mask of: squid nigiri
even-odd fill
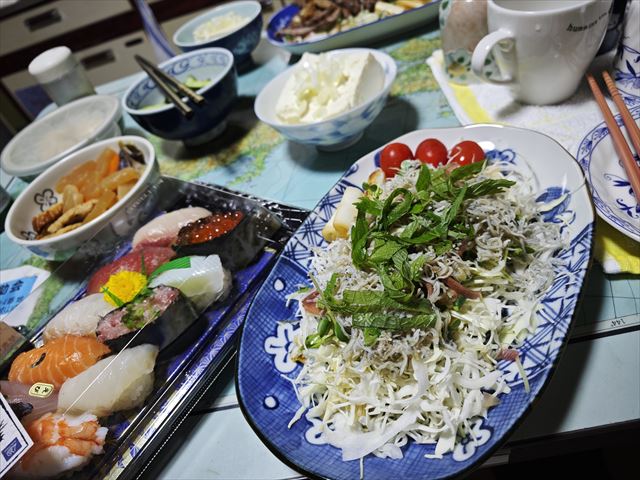
[[[178,235],[179,230],[184,226],[194,221],[212,215],[209,210],[199,207],[188,207],[160,215],[143,226],[136,232],[132,241],[133,249],[144,246],[160,246],[167,247],[173,244]]]
[[[151,282],[150,286],[154,287],[162,285],[169,286],[179,289],[182,293],[194,303],[197,312],[200,313],[213,303],[224,298],[229,292],[232,282],[230,273],[224,268],[218,255],[210,255],[206,257],[194,256],[189,258],[190,268],[171,269],[160,274]]]
[[[131,409],[140,406],[153,389],[155,361],[159,350],[157,346],[145,344],[132,348],[128,348],[115,355],[107,357],[75,377],[68,380],[61,387],[58,399],[58,406],[59,410],[71,412],[88,412],[100,417],[109,415],[114,412]]]
[[[45,342],[51,341],[52,339],[66,335],[89,336],[94,336],[97,325],[101,317],[102,317],[116,308],[105,301],[103,294],[92,294],[74,302],[67,306],[48,322],[44,330],[44,338]]]
[[[13,476],[25,478],[55,477],[65,472],[82,468],[88,463],[93,455],[103,454],[103,447],[108,429],[100,426],[97,419],[94,415],[86,414],[75,416],[49,413],[30,423],[26,428],[29,435],[34,442],[33,446],[14,468],[11,472]]]
[[[38,348],[21,353],[14,361],[11,366],[8,377],[9,381],[14,381],[30,385],[37,382],[52,383],[57,390],[66,380],[75,376],[84,371],[110,352],[109,348],[94,338],[66,335],[55,339]]]

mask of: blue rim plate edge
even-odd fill
[[[272,45],[285,49],[318,45],[322,42],[331,39],[338,38],[352,32],[357,31],[375,24],[376,25],[403,15],[409,14],[429,8],[434,8],[442,2],[442,0],[431,0],[430,2],[419,7],[394,15],[382,18],[374,22],[356,26],[344,31],[337,32],[331,35],[310,41],[292,43],[279,41],[270,33],[272,29],[272,25],[282,14],[287,13],[286,10],[293,10],[298,7],[294,4],[287,5],[275,13],[269,21],[265,30],[266,31],[267,39]]]
[[[616,207],[608,203],[591,181],[592,173],[591,167],[594,153],[600,142],[611,135],[604,120],[593,127],[583,138],[580,142],[577,152],[578,156],[578,163],[582,170],[589,185],[589,188],[596,213],[603,220],[611,226],[633,240],[640,242],[640,234],[637,233],[630,229],[628,225],[633,226],[628,220],[622,221],[615,211]],[[585,145],[587,141],[600,129],[605,129],[608,131],[589,146]],[[637,120],[640,116],[640,106],[630,108],[630,112],[633,118]],[[621,121],[620,114],[616,114],[615,118],[619,125]],[[600,205],[600,203],[604,204],[606,208]],[[585,154],[581,153],[584,148]]]
[[[593,263],[593,255],[595,240],[595,221],[596,211],[593,203],[592,196],[584,171],[575,157],[568,152],[560,143],[548,135],[528,129],[487,123],[456,127],[422,129],[431,131],[444,130],[463,130],[478,127],[496,127],[529,132],[549,139],[570,157],[578,168],[584,182],[580,189],[584,189],[591,212],[591,220],[584,228],[590,236],[588,261],[581,275],[581,282],[576,301],[565,335],[556,355],[548,369],[546,375],[538,392],[528,403],[523,412],[497,442],[476,458],[474,462],[462,469],[440,478],[447,479],[466,476],[481,465],[496,451],[502,446],[523,422],[540,399],[546,390],[557,367],[566,350],[571,332],[574,327],[577,314],[585,293],[585,284]],[[256,300],[267,287],[274,276],[276,269],[283,260],[284,248],[257,292],[250,304],[238,335],[234,380],[238,404],[245,419],[260,440],[276,458],[292,469],[314,480],[330,480],[330,477],[325,477],[307,469],[285,455],[270,440],[255,423],[244,401],[240,381],[240,367],[242,360],[242,350],[241,346],[244,336],[246,322],[253,310]],[[330,193],[348,174],[351,169],[347,169],[337,181],[326,193]],[[364,155],[353,163],[381,149],[383,145]],[[314,212],[323,201],[324,195],[310,212]],[[404,134],[388,143],[397,141],[413,131]],[[288,243],[294,239],[302,226],[292,236]]]

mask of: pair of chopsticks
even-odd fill
[[[199,105],[206,100],[201,96],[185,85],[169,75],[141,56],[136,53],[135,59],[140,66],[178,109],[183,116],[190,118],[193,114],[193,110],[181,99],[180,95],[186,96],[190,100]]]
[[[603,115],[607,126],[611,134],[614,146],[617,153],[622,162],[625,171],[635,196],[637,202],[640,203],[640,168],[636,163],[633,157],[633,154],[608,105],[596,81],[592,75],[588,74],[586,78],[598,105]],[[605,71],[603,77],[610,94],[620,113],[632,144],[637,154],[640,155],[640,129],[633,119],[624,102],[614,82],[609,73]]]

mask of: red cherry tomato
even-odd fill
[[[415,157],[423,163],[429,164],[435,167],[446,164],[448,160],[448,154],[446,146],[438,140],[433,138],[429,138],[421,142],[416,149]]]
[[[461,166],[481,161],[486,157],[483,150],[475,141],[462,141],[452,148],[449,154],[449,160],[456,163]]]
[[[414,159],[413,153],[407,145],[400,143],[391,143],[383,148],[381,153],[380,166],[384,172],[386,177],[389,178],[394,177],[399,169],[401,164],[404,160],[408,160]]]

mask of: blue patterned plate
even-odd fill
[[[402,32],[423,26],[438,16],[440,0],[433,0],[422,6],[408,10],[396,15],[392,15],[370,23],[354,27],[350,29],[309,40],[300,42],[287,42],[277,36],[277,32],[290,24],[294,17],[298,14],[300,7],[294,4],[287,5],[275,14],[274,14],[266,28],[267,40],[274,45],[295,54],[301,54],[305,52],[320,52],[352,46],[364,46]]]
[[[591,187],[594,205],[600,217],[619,231],[633,239],[640,242],[640,204],[636,201],[628,179],[614,147],[606,123],[602,122],[589,132],[582,141],[578,149],[578,160]],[[633,97],[635,101],[635,107],[630,108],[630,112],[634,119],[640,119],[640,97]],[[620,116],[615,116],[618,124],[624,126]],[[636,161],[640,166],[640,160],[636,154]],[[630,98],[624,99],[630,104]]]
[[[547,204],[545,219],[551,222],[562,222],[570,241],[569,247],[557,254],[566,261],[557,269],[555,279],[542,301],[536,330],[518,350],[530,383],[531,393],[526,393],[515,364],[501,360],[499,366],[512,389],[510,394],[502,396],[500,404],[490,410],[486,419],[479,419],[473,427],[475,440],[467,438],[458,443],[454,451],[439,459],[426,459],[424,455],[433,453],[435,445],[419,445],[411,442],[403,448],[404,459],[396,460],[368,456],[363,460],[366,480],[397,478],[439,479],[461,474],[485,460],[515,428],[548,381],[565,345],[592,252],[594,213],[583,173],[571,155],[549,137],[527,130],[491,125],[477,125],[461,128],[414,131],[396,139],[414,148],[425,138],[436,137],[451,146],[463,139],[479,141],[490,160],[500,159],[533,174],[539,193],[537,201]],[[372,152],[357,161],[321,201],[286,246],[283,254],[258,293],[247,315],[238,352],[237,390],[243,412],[260,438],[285,463],[311,477],[342,479],[360,478],[359,461],[342,462],[340,450],[325,444],[319,424],[308,422],[304,417],[288,429],[288,424],[299,406],[291,384],[285,377],[294,377],[300,368],[289,356],[289,348],[296,328],[295,324],[280,321],[294,318],[295,305],[286,306],[285,297],[302,285],[308,284],[307,271],[312,247],[325,245],[320,231],[330,217],[347,186],[360,186],[375,167],[378,152]]]

